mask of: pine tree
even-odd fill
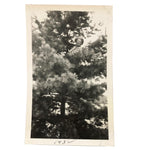
[[[37,124],[40,124],[38,129],[40,134],[31,136],[36,137],[41,136],[65,138],[65,136],[71,138],[83,138],[82,133],[79,137],[76,130],[72,136],[69,131],[65,131],[61,128],[65,126],[65,119],[68,115],[65,115],[65,110],[69,110],[70,119],[72,115],[76,115],[76,118],[73,120],[78,122],[78,127],[80,123],[85,123],[84,119],[89,119],[95,115],[94,126],[96,123],[96,119],[98,120],[98,117],[107,121],[107,107],[104,109],[100,109],[100,105],[97,101],[101,98],[104,97],[103,94],[106,90],[107,86],[106,82],[101,82],[102,77],[106,79],[107,73],[106,69],[107,57],[106,55],[107,51],[106,43],[107,45],[107,39],[106,35],[102,35],[98,40],[86,46],[82,47],[76,44],[77,43],[76,39],[83,39],[92,34],[96,29],[92,26],[90,26],[90,18],[88,12],[79,12],[47,11],[47,18],[43,22],[39,22],[37,18],[33,18],[33,22],[37,25],[32,27],[32,33],[33,71],[33,117],[32,115],[33,120],[32,129],[34,130]],[[57,134],[53,135],[54,132],[47,127],[47,131],[49,129],[49,136],[47,133],[43,133],[48,118],[52,118],[52,115],[57,117],[57,113],[60,114],[59,118],[62,123],[60,131],[60,134],[62,134],[62,129],[64,134],[62,135]],[[44,119],[44,124],[37,123],[37,119]],[[55,121],[51,119],[51,123],[57,124],[57,130],[59,125]],[[70,120],[70,127],[74,125],[72,123]],[[92,139],[95,135],[92,136],[88,137]],[[97,121],[97,125],[101,123]],[[108,136],[105,134],[104,138]]]

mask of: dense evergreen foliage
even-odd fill
[[[47,18],[41,22],[36,17],[32,19],[33,26],[32,29],[32,42],[33,74],[33,91],[32,114],[32,129],[31,138],[66,138],[77,139],[75,138],[84,139],[108,139],[108,122],[107,99],[104,93],[107,91],[107,85],[105,81],[107,74],[107,46],[106,48],[107,40],[107,35],[102,35],[95,41],[85,46],[81,46],[86,38],[92,35],[97,30],[95,26],[90,25],[91,20],[88,12],[48,11],[47,14]]]

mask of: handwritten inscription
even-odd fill
[[[61,145],[65,144],[68,144],[74,142],[73,140],[58,140],[53,143],[55,144],[63,144]]]

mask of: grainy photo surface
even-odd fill
[[[64,6],[53,6],[27,5],[27,26],[28,68],[28,93],[27,116],[26,143],[47,144],[97,145],[113,145],[113,137],[112,116],[108,114],[112,112],[111,65],[111,31],[112,17],[111,6],[97,6],[78,7],[72,6],[69,10]]]

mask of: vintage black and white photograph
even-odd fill
[[[113,127],[112,94],[112,77],[111,70],[112,66],[111,62],[112,46],[112,34],[112,6],[71,6],[70,8],[67,6],[53,6],[27,5],[27,29],[28,69],[28,93],[26,139],[27,143],[31,143],[44,144],[61,144],[84,145],[113,145]],[[47,142],[52,140],[54,143]]]

